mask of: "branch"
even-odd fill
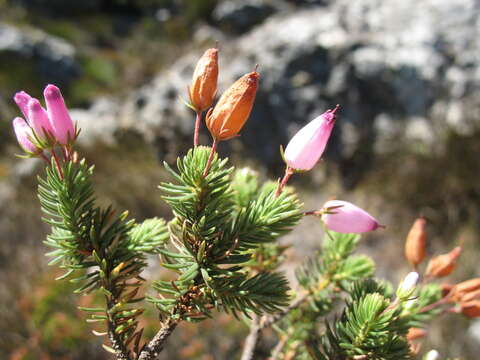
[[[290,312],[291,311],[297,308],[301,305],[307,300],[311,293],[307,292],[305,293],[299,297],[287,307],[283,310],[277,313],[270,316],[264,316],[260,324],[260,330],[264,329],[270,326],[279,321],[289,314]]]
[[[167,339],[173,332],[177,326],[180,320],[174,320],[169,318],[151,341],[145,347],[138,358],[138,360],[152,360],[157,359],[160,353],[163,349]]]
[[[273,349],[270,357],[268,360],[274,360],[278,359],[281,353],[287,342],[288,338],[288,337],[285,336],[279,341]]]
[[[253,359],[253,357],[259,334],[261,330],[259,317],[254,313],[250,326],[250,331],[248,336],[246,339],[241,358],[241,360],[249,360]]]
[[[115,333],[114,326],[110,319],[108,322],[108,336],[112,346],[112,348],[115,352],[116,358],[118,360],[131,360],[130,353],[123,342],[119,339]]]
[[[257,315],[253,315],[252,320],[250,327],[250,332],[245,342],[241,358],[241,360],[252,360],[260,332],[264,329],[270,326],[276,322],[284,318],[291,311],[297,308],[307,300],[310,294],[307,292],[298,298],[291,304],[282,311],[270,316],[264,316],[260,320]]]

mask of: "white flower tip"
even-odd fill
[[[410,272],[405,278],[401,286],[403,291],[409,291],[413,289],[417,284],[419,278],[419,274],[416,272]]]
[[[425,355],[424,360],[438,360],[440,355],[437,350],[431,350]]]

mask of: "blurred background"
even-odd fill
[[[259,64],[261,82],[254,110],[240,137],[220,145],[220,152],[239,166],[252,166],[265,177],[278,178],[284,169],[278,150],[302,125],[336,104],[341,104],[341,112],[324,160],[309,173],[294,176],[291,183],[301,191],[307,209],[319,208],[329,196],[352,201],[374,214],[387,228],[365,237],[361,247],[378,262],[377,275],[396,281],[410,271],[403,257],[403,241],[413,220],[421,214],[428,219],[428,255],[444,253],[461,243],[465,250],[450,282],[478,276],[480,205],[480,0],[129,0],[0,0],[0,359],[108,359],[75,305],[93,303],[95,298],[72,296],[72,284],[52,281],[57,272],[47,266],[42,242],[49,228],[41,223],[35,178],[42,169],[40,162],[15,158],[20,151],[11,131],[11,120],[20,114],[11,97],[21,89],[40,99],[44,85],[50,82],[60,86],[82,131],[79,141],[81,152],[96,166],[95,183],[100,201],[129,211],[138,220],[154,216],[170,216],[155,186],[167,177],[160,162],[172,162],[192,145],[194,114],[182,104],[196,62],[206,48],[218,45],[220,52],[220,94],[230,83]],[[223,315],[213,322],[182,326],[168,346],[163,359],[219,359],[236,358],[247,329],[243,323]],[[437,348],[442,354],[475,360],[480,349],[480,322],[447,315],[432,324],[423,349]],[[283,241],[292,246],[286,272],[290,270],[320,245],[322,234],[316,219],[305,219],[297,230]],[[153,309],[144,324],[151,335],[158,324]],[[211,143],[206,130],[202,129],[202,144]],[[158,269],[153,258],[149,274],[154,277]],[[268,334],[262,346],[271,346]]]

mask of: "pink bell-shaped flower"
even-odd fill
[[[44,94],[48,116],[53,127],[55,137],[61,145],[66,145],[75,138],[75,132],[73,123],[66,106],[62,94],[57,86],[49,84],[44,90]]]
[[[32,129],[23,118],[18,117],[13,120],[13,127],[19,144],[23,149],[26,152],[32,155],[37,155],[42,151],[32,142],[33,136],[33,131]]]
[[[293,169],[306,171],[312,169],[319,160],[324,152],[332,131],[336,118],[336,113],[339,107],[338,105],[332,110],[328,110],[310,122],[297,132],[287,145],[284,154],[284,158],[288,166]]]
[[[29,94],[24,91],[20,91],[15,94],[14,99],[15,102],[21,111],[27,121],[28,121],[28,104],[29,102],[32,98]]]
[[[32,97],[28,103],[28,119],[37,137],[42,140],[46,140],[47,136],[51,136],[54,135],[54,130],[48,117],[47,111],[43,108],[38,100]]]
[[[341,233],[362,233],[372,231],[381,226],[377,220],[367,212],[353,204],[346,201],[336,200],[330,200],[325,203],[321,211],[322,213],[321,218],[328,229]]]

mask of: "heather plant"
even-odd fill
[[[420,352],[420,340],[427,335],[428,324],[432,319],[445,313],[461,313],[469,317],[480,317],[480,279],[473,279],[454,285],[440,284],[440,280],[454,270],[461,248],[457,247],[449,253],[433,257],[422,272],[426,243],[425,219],[417,219],[407,237],[405,254],[413,269],[397,287],[388,281],[375,278],[375,264],[368,256],[357,253],[360,234],[384,228],[375,217],[350,202],[331,199],[315,210],[304,210],[297,191],[287,184],[292,175],[308,171],[316,165],[324,152],[340,110],[338,105],[310,122],[296,134],[280,154],[285,159],[285,174],[277,181],[262,182],[258,174],[249,169],[235,169],[226,158],[221,159],[216,150],[220,143],[238,135],[248,118],[253,106],[259,79],[256,69],[237,80],[212,107],[217,88],[218,62],[216,49],[209,49],[197,65],[188,94],[191,108],[196,112],[194,147],[178,158],[175,167],[163,163],[172,180],[159,184],[162,198],[172,209],[172,219],[153,218],[138,222],[128,217],[128,212],[117,212],[112,206],[102,207],[97,204],[92,178],[94,170],[74,147],[82,125],[73,123],[59,89],[49,84],[44,91],[46,107],[23,91],[15,95],[15,100],[24,116],[13,121],[14,131],[26,157],[41,157],[46,164],[44,173],[38,177],[38,194],[45,221],[52,228],[45,241],[52,264],[65,271],[57,280],[77,284],[76,294],[94,293],[103,302],[95,307],[80,307],[86,314],[94,335],[107,337],[103,348],[122,360],[149,360],[158,358],[170,336],[181,322],[200,322],[222,311],[248,322],[250,331],[240,355],[242,360],[258,358],[254,351],[263,329],[272,328],[279,340],[271,350],[270,359],[358,360],[377,359],[414,359]],[[304,216],[315,216],[325,233],[321,247],[296,270],[296,285],[290,284],[280,269],[287,258],[286,247],[278,242],[279,238],[292,231]],[[145,306],[153,306],[159,313],[158,331],[152,339],[145,339],[140,322]],[[160,265],[175,275],[154,280],[149,291],[143,273],[152,254],[160,258]],[[204,110],[206,126],[214,139],[211,147],[198,145]],[[439,354],[434,349],[425,354],[424,359],[440,359]]]

